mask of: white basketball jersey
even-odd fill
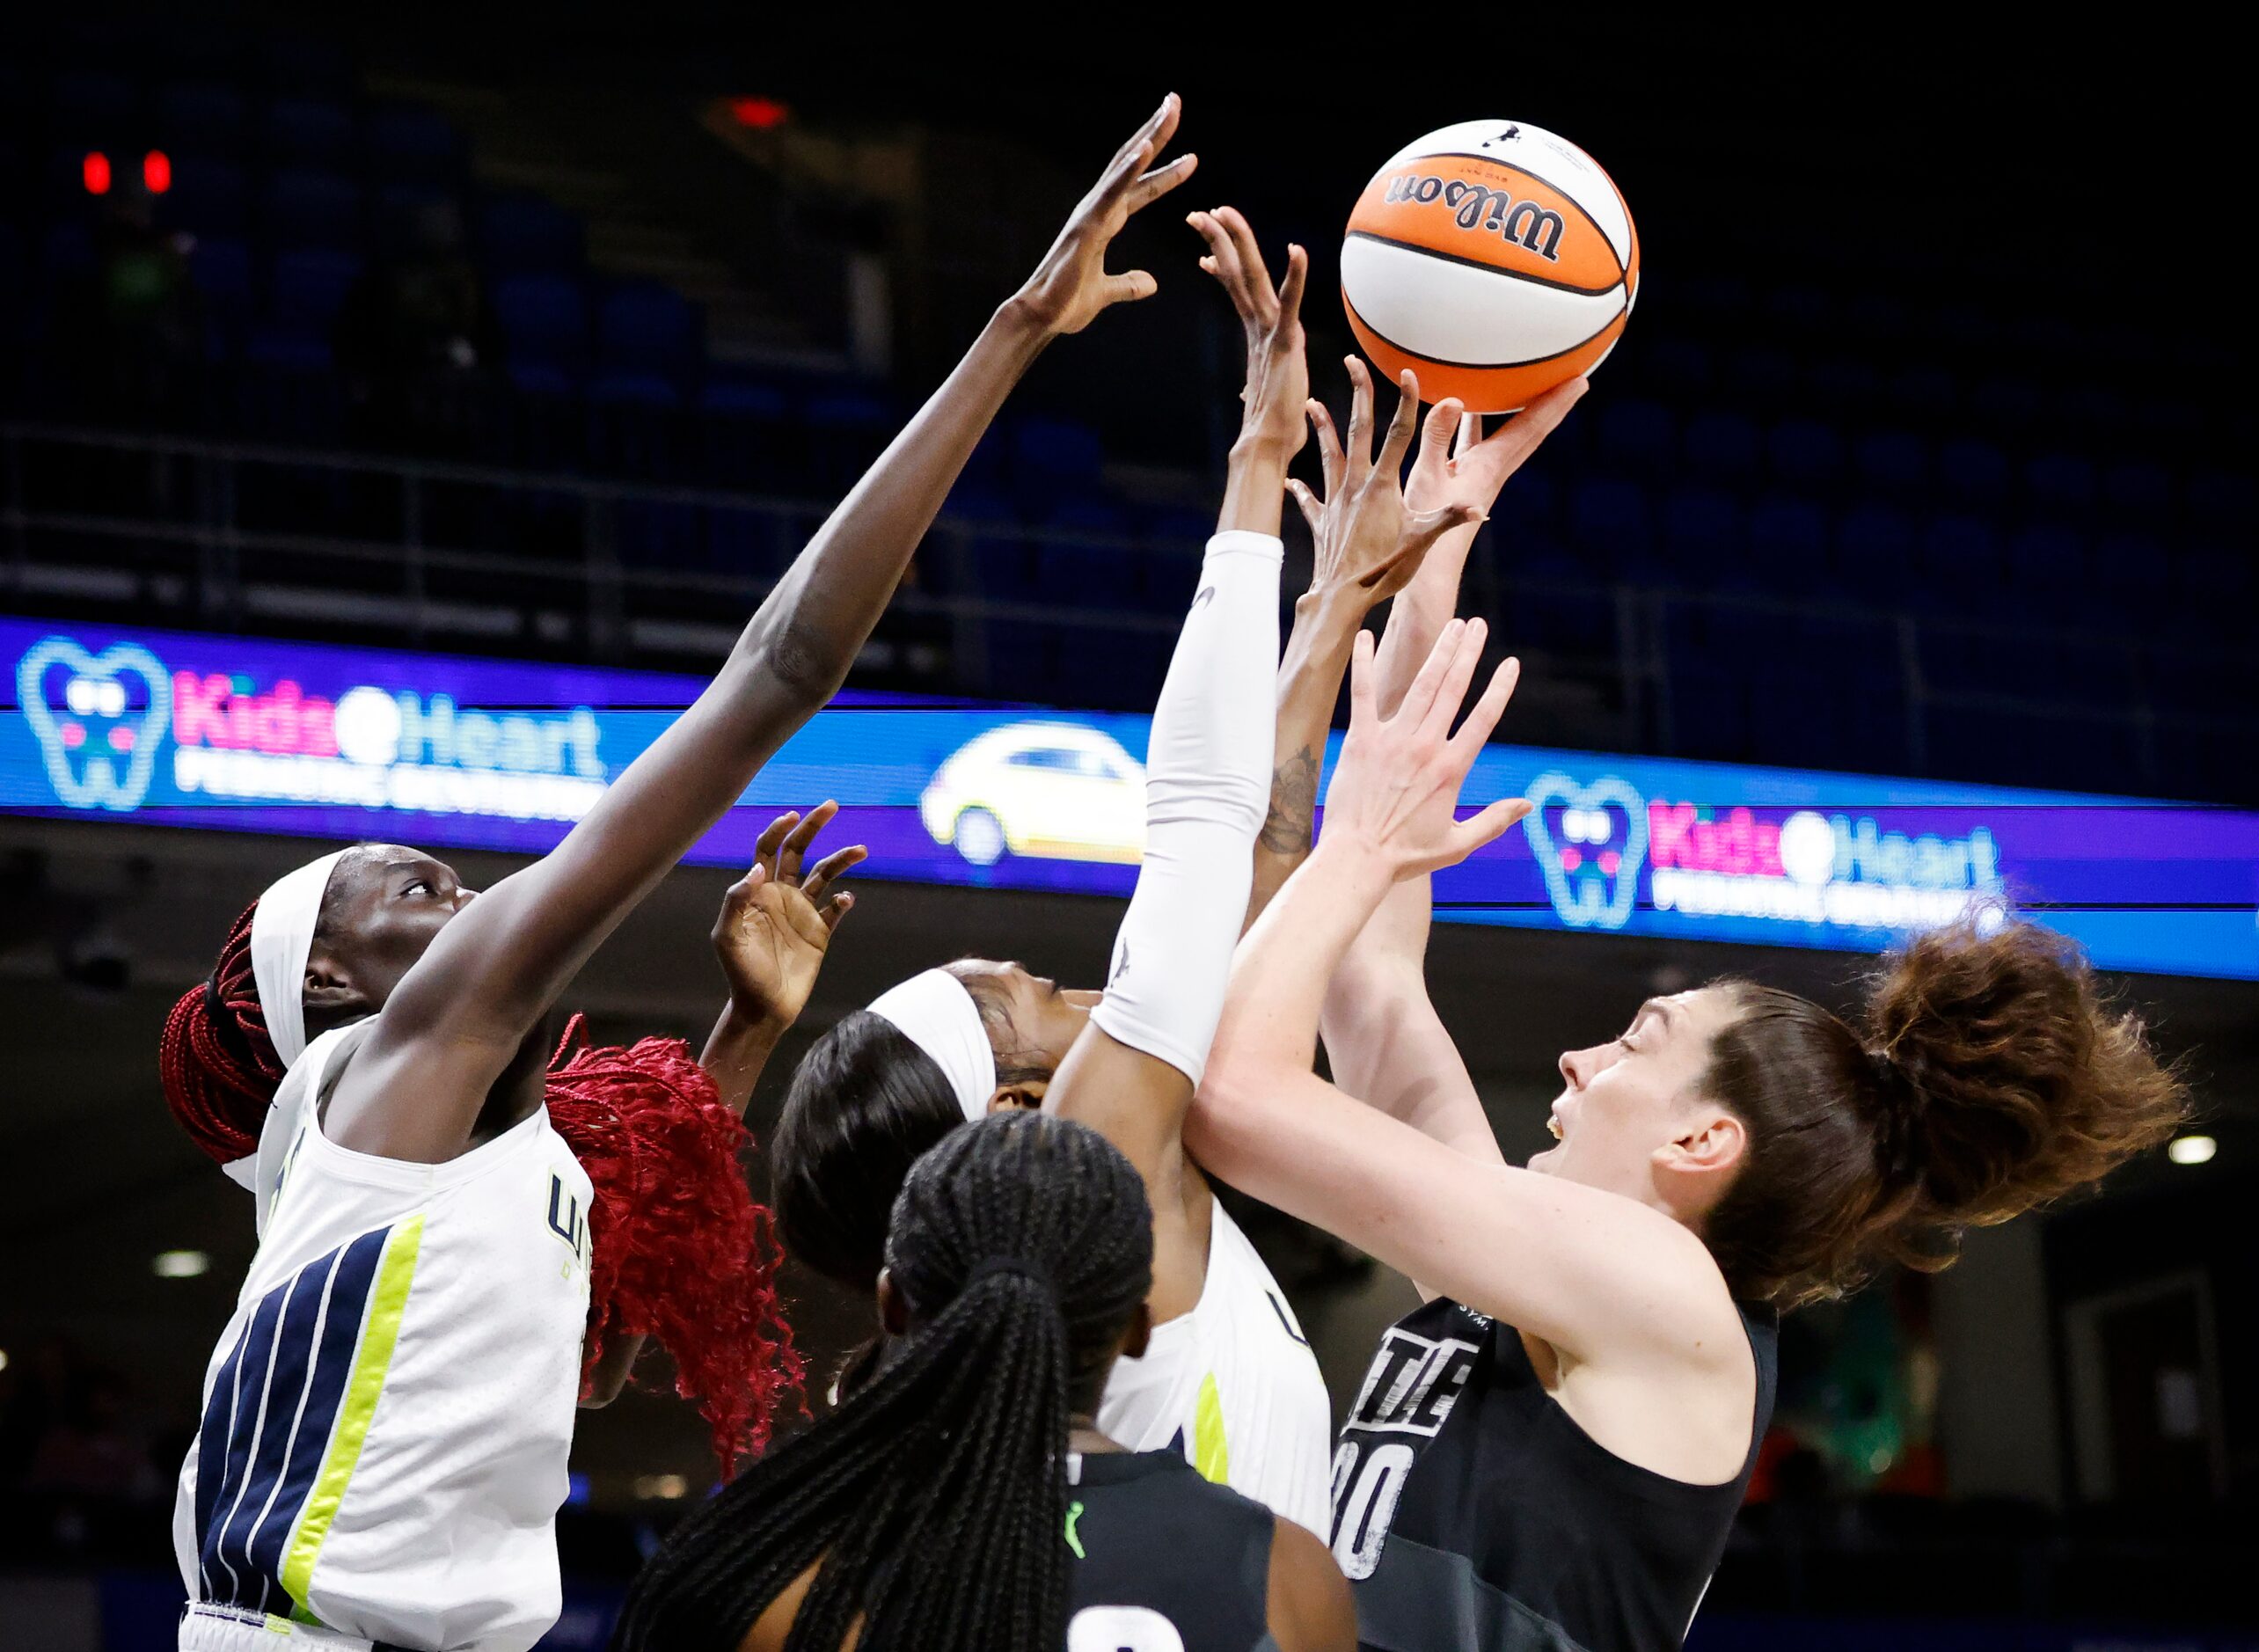
[[[1213,1205],[1206,1277],[1200,1301],[1188,1313],[1154,1327],[1146,1354],[1118,1361],[1103,1395],[1097,1421],[1100,1430],[1132,1451],[1166,1450],[1181,1452],[1206,1480],[1225,1485],[1322,1537],[1327,1527],[1330,1497],[1331,1414],[1328,1395],[1313,1355],[1281,1290],[1253,1246],[1217,1202]]]
[[[362,1022],[318,1039],[286,1077],[259,1154],[262,1241],[205,1378],[201,1427],[182,1471],[174,1524],[177,1553],[191,1600],[213,1619],[317,1626],[364,1640],[456,1652],[524,1652],[555,1622],[561,1604],[553,1517],[565,1497],[588,1302],[591,1183],[542,1109],[486,1144],[442,1165],[420,1165],[348,1151],[325,1138],[318,1103],[373,1022]]]

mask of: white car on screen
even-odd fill
[[[1007,852],[1019,856],[1131,864],[1142,859],[1145,829],[1144,769],[1118,742],[1091,726],[1063,721],[1031,720],[1004,725],[976,736],[944,761],[919,798],[921,820],[934,842],[954,846],[967,861],[981,867],[993,865]]]

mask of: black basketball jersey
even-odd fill
[[[1066,1540],[1074,1555],[1066,1652],[1250,1652],[1274,1648],[1268,1629],[1268,1580],[1276,1518],[1266,1507],[1201,1477],[1179,1454],[1153,1452],[1086,1454],[1071,1458]]]
[[[1333,1548],[1356,1595],[1361,1645],[1393,1652],[1677,1652],[1722,1553],[1773,1408],[1777,1370],[1777,1319],[1767,1311],[1742,1311],[1756,1360],[1757,1395],[1751,1452],[1736,1479],[1717,1486],[1690,1485],[1633,1465],[1597,1444],[1546,1392],[1515,1329],[1446,1299],[1427,1303],[1385,1334],[1337,1448],[1333,1472]]]

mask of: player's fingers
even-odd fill
[[[1487,519],[1473,505],[1461,503],[1439,508],[1434,510],[1408,516],[1406,523],[1405,543],[1415,554],[1422,556],[1445,532],[1477,524]]]
[[[837,801],[826,800],[807,815],[784,838],[777,865],[779,874],[786,882],[796,881],[800,876],[803,858],[822,830],[837,814]]]
[[[1374,642],[1370,631],[1360,628],[1353,642],[1350,678],[1351,723],[1353,727],[1367,725],[1376,720],[1374,669]]]
[[[763,830],[755,844],[755,863],[772,874],[775,871],[779,849],[786,836],[801,819],[800,811],[791,811],[775,818]]]
[[[1239,264],[1246,275],[1251,292],[1260,292],[1264,302],[1264,312],[1267,318],[1276,301],[1275,290],[1258,243],[1246,219],[1237,208],[1226,205],[1217,208],[1216,216],[1221,220],[1239,257]]]
[[[1399,398],[1375,468],[1384,477],[1400,477],[1403,461],[1417,424],[1420,401],[1416,374],[1407,368],[1398,376]]]
[[[1202,234],[1210,250],[1204,263],[1230,293],[1236,307],[1243,316],[1251,312],[1250,284],[1237,244],[1221,217],[1220,211],[1188,214],[1188,221]]]
[[[1444,676],[1455,662],[1467,623],[1455,618],[1444,625],[1425,660],[1399,704],[1396,716],[1391,720],[1415,731],[1423,726],[1439,695]]]
[[[1352,355],[1345,359],[1352,386],[1351,414],[1345,443],[1346,479],[1353,485],[1361,482],[1371,468],[1370,435],[1373,405],[1371,376],[1361,358]]]
[[[1478,618],[1466,621],[1439,682],[1435,698],[1420,723],[1420,738],[1439,746],[1445,744],[1480,661],[1482,648],[1487,640],[1487,623]]]
[[[1287,270],[1278,294],[1279,312],[1282,322],[1290,324],[1297,320],[1306,283],[1308,259],[1305,249],[1295,243],[1289,245]]]
[[[1141,269],[1106,276],[1101,292],[1102,304],[1107,305],[1137,301],[1151,296],[1158,289],[1158,284],[1151,274]]]
[[[1526,798],[1499,800],[1453,827],[1451,838],[1453,852],[1450,865],[1461,861],[1497,839],[1530,814],[1532,807]]]
[[[1461,753],[1470,767],[1475,752],[1486,743],[1502,715],[1518,683],[1519,660],[1510,657],[1498,667],[1476,705],[1472,708],[1451,741],[1452,748]]]
[[[1289,478],[1285,484],[1286,490],[1294,500],[1314,538],[1319,534],[1323,508],[1307,486],[1297,479]]]
[[[1160,166],[1151,168],[1137,177],[1123,196],[1127,211],[1133,214],[1181,185],[1192,176],[1198,164],[1197,154],[1187,153]]]
[[[1545,393],[1504,423],[1480,445],[1482,450],[1510,468],[1518,466],[1561,422],[1589,387],[1589,381],[1579,376]]]
[[[1305,409],[1319,445],[1322,476],[1327,499],[1339,497],[1346,467],[1344,450],[1329,411],[1321,401],[1312,398],[1305,404]]]
[[[868,852],[865,845],[854,845],[834,852],[817,863],[802,882],[802,891],[809,901],[817,902],[833,881],[867,859]]]
[[[845,916],[853,909],[857,898],[852,892],[842,891],[832,896],[818,910],[828,930],[835,932]]]
[[[1482,432],[1483,420],[1480,413],[1466,413],[1458,420],[1456,442],[1453,451],[1455,457],[1463,456],[1480,444],[1484,439]]]
[[[1103,175],[1101,188],[1115,188],[1144,170],[1144,162],[1166,144],[1175,129],[1181,103],[1173,92],[1166,95],[1153,113],[1118,149]]]

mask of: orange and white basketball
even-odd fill
[[[1391,378],[1411,367],[1428,401],[1458,396],[1471,413],[1515,411],[1554,385],[1595,369],[1614,347],[1636,298],[1640,270],[1638,239],[1627,203],[1605,172],[1586,152],[1553,134],[1522,122],[1466,121],[1431,133],[1400,151],[1371,179],[1350,216],[1342,257],[1342,286],[1351,326],[1366,355]]]

